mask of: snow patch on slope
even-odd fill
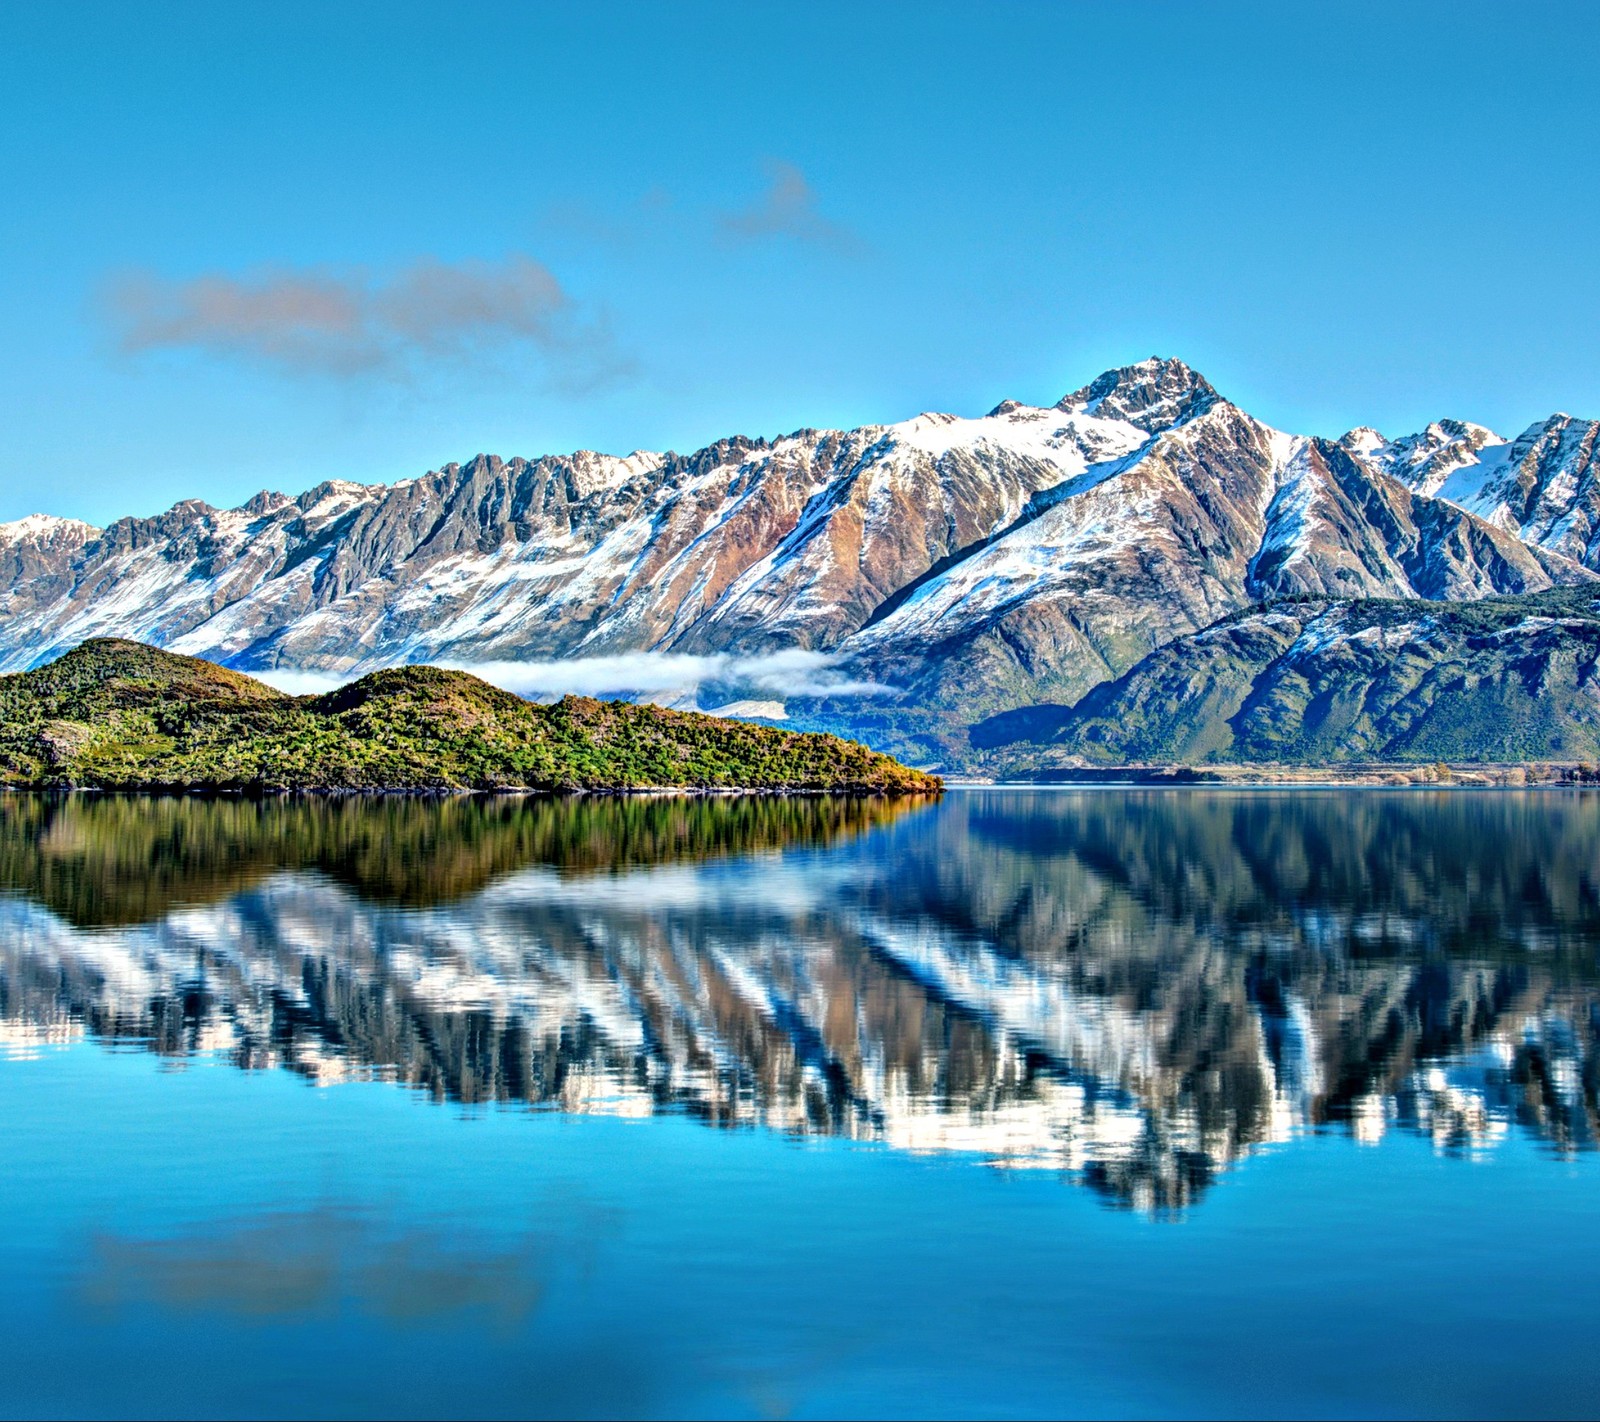
[[[1119,457],[1148,442],[1150,435],[1125,421],[1082,413],[1069,414],[1056,407],[1034,407],[1007,402],[985,417],[965,418],[942,414],[923,414],[912,420],[887,427],[888,438],[896,445],[917,449],[936,458],[957,449],[972,450],[984,445],[1060,465],[1065,475],[1080,473],[1091,463]]]

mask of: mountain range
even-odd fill
[[[1558,728],[1528,741],[1529,756],[1600,756],[1600,690],[1593,671],[1600,575],[1599,423],[1556,413],[1509,440],[1482,426],[1446,418],[1399,439],[1361,427],[1336,440],[1277,431],[1229,401],[1180,360],[1154,358],[1106,373],[1047,408],[1006,401],[979,419],[928,413],[898,424],[719,440],[693,453],[477,458],[387,486],[328,480],[298,496],[264,492],[234,510],[187,500],[155,518],[125,518],[104,529],[41,514],[0,526],[0,668],[31,668],[92,637],[130,637],[247,671],[345,676],[409,662],[579,664],[608,657],[619,684],[605,688],[846,732],[924,763],[960,769],[1045,744],[1071,760],[1203,758],[1434,754],[1397,737],[1235,735],[1231,724],[1196,737],[1089,736],[1088,694],[1143,675],[1166,686],[1203,640],[1254,615],[1273,645],[1318,608],[1324,629],[1372,600],[1410,604],[1405,658],[1443,665],[1454,654],[1434,625],[1441,604],[1557,596],[1562,615],[1528,611],[1561,670],[1534,690],[1561,703]],[[1476,681],[1517,678],[1527,617],[1509,615],[1499,643],[1474,652]],[[1471,734],[1452,742],[1469,757],[1499,754]],[[1390,723],[1413,710],[1391,684]]]

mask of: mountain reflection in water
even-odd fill
[[[1395,1128],[1423,1132],[1442,1148],[1476,1152],[1518,1127],[1565,1151],[1593,1146],[1600,1098],[1600,795],[1571,793],[1089,791],[955,793],[936,803],[774,798],[311,800],[267,804],[174,799],[0,796],[0,1043],[16,1054],[85,1034],[170,1055],[221,1054],[243,1068],[287,1067],[319,1082],[377,1076],[463,1103],[522,1102],[574,1112],[685,1111],[714,1124],[755,1124],[1060,1171],[1118,1202],[1160,1211],[1185,1205],[1226,1166],[1257,1147],[1328,1125],[1368,1142]]]

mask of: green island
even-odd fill
[[[290,696],[239,672],[123,639],[94,639],[38,669],[0,677],[0,784],[15,788],[266,793],[297,791],[638,791],[655,789],[886,794],[936,794],[940,780],[852,741],[638,704],[569,696],[549,705],[533,704],[464,672],[417,665],[375,672],[321,696]]]

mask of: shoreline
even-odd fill
[[[282,788],[152,785],[126,786],[0,784],[0,794],[63,796],[125,796],[263,801],[269,800],[402,797],[440,799],[460,797],[487,798],[649,798],[830,797],[860,799],[904,799],[937,798],[945,789],[902,791],[848,787],[828,788],[659,786],[655,787],[417,787],[300,787]]]
[[[1139,766],[1086,768],[1031,777],[942,777],[937,789],[910,791],[857,788],[682,786],[594,787],[465,787],[461,786],[255,787],[155,784],[125,786],[0,784],[0,795],[219,799],[263,802],[301,799],[596,798],[695,798],[699,799],[772,798],[937,799],[949,792],[993,790],[1173,789],[1224,790],[1361,789],[1372,790],[1600,790],[1600,775],[1586,775],[1575,766],[1451,767],[1443,775],[1433,767],[1227,767]]]
[[[946,789],[1009,788],[1213,788],[1526,789],[1600,789],[1600,768],[1582,762],[1482,763],[1455,765],[1432,763],[1361,762],[1332,766],[1190,765],[1151,765],[1055,768],[1026,777],[945,777]]]

